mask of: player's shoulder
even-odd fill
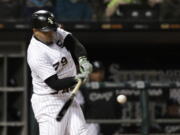
[[[34,37],[32,37],[29,45],[27,51],[28,56],[35,57],[42,57],[45,52],[43,48],[43,45],[40,45],[41,43],[37,41],[36,40]]]
[[[37,40],[33,35],[32,37],[28,47],[29,51],[31,49],[34,51],[44,51],[42,50],[36,50],[39,49],[44,47],[44,45],[41,41],[40,43],[39,40]]]
[[[69,33],[70,33],[70,32],[60,27],[58,27],[57,30],[57,32],[62,34]]]
[[[72,33],[68,31],[63,29],[63,28],[58,27],[57,29],[57,33],[60,34],[58,35],[64,39],[67,35],[71,34]]]

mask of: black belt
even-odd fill
[[[50,93],[52,95],[53,95],[57,94],[61,91],[61,93],[66,93],[70,92],[70,90],[72,89],[69,88],[61,90]]]

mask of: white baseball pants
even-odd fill
[[[39,127],[40,135],[87,135],[87,131],[86,124],[83,113],[79,104],[74,100],[71,106],[68,110],[61,122],[56,121],[56,117],[58,113],[64,104],[67,99],[68,99],[70,95],[69,93],[63,93],[65,94],[60,93],[62,94],[50,95],[41,95],[33,94],[31,100],[32,106],[35,116],[36,119],[39,125]]]

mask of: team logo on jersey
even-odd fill
[[[49,17],[48,19],[48,23],[53,24],[52,18]]]
[[[58,46],[63,47],[63,45],[61,41],[62,40],[58,40],[56,43]]]

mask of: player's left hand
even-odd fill
[[[84,55],[83,57],[80,57],[79,60],[80,72],[83,73],[90,74],[91,73],[93,69],[92,65],[87,59]]]

